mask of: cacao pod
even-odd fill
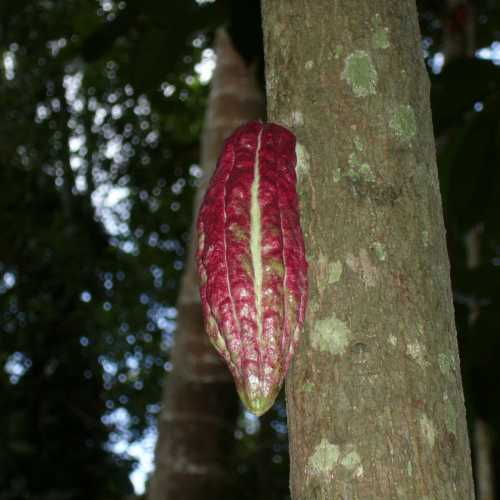
[[[257,415],[261,415],[271,407],[278,394],[287,371],[303,325],[307,300],[307,268],[302,231],[300,226],[296,185],[296,137],[287,129],[277,124],[254,121],[239,128],[227,139],[200,209],[197,224],[198,238],[197,263],[200,280],[200,292],[206,331],[212,343],[228,364],[241,399],[248,409]]]

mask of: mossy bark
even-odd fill
[[[446,247],[429,100],[429,83],[422,58],[415,0],[314,0],[264,0],[263,8],[268,106],[268,118],[291,128],[305,148],[309,162],[299,168],[302,219],[310,268],[310,301],[305,329],[287,383],[291,463],[291,487],[293,500],[336,499],[470,500],[474,496]]]

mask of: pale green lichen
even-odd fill
[[[346,452],[345,456],[342,458],[340,462],[343,467],[353,474],[353,476],[358,478],[363,476],[364,471],[360,456],[356,450]],[[349,449],[353,447],[352,445],[346,445]]]
[[[388,338],[390,344],[394,346],[398,345],[397,344],[397,337],[391,334]]]
[[[296,126],[300,126],[304,125],[304,119],[303,115],[301,111],[295,110],[297,111],[292,111],[291,117],[291,121],[292,125]]]
[[[392,129],[397,137],[405,141],[409,141],[416,135],[417,129],[416,115],[412,107],[408,104],[406,105],[400,105],[392,117],[389,123],[390,128]]]
[[[356,152],[350,154],[348,162],[349,162],[349,168],[347,174],[354,182],[358,182],[362,180],[369,182],[375,182],[375,177],[371,168],[369,164],[361,160]]]
[[[347,469],[352,471],[353,470],[357,468],[358,468],[361,463],[361,459],[359,455],[356,451],[352,451],[348,453],[342,458],[340,463]]]
[[[411,461],[408,461],[407,464],[407,468],[406,468],[408,476],[412,477],[413,473],[413,466]]]
[[[423,368],[428,364],[425,358],[425,354],[422,346],[418,342],[407,344],[406,352],[415,362]]]
[[[385,248],[382,243],[378,242],[374,242],[372,246],[373,249],[378,260],[383,261],[387,260],[386,259],[386,253]]]
[[[312,337],[312,344],[315,349],[337,355],[343,354],[348,346],[351,333],[346,323],[337,318],[333,313],[330,317],[316,321],[315,328]]]
[[[319,310],[319,305],[317,301],[311,301],[308,305],[308,312],[310,312],[312,314],[316,314]]]
[[[381,16],[378,14],[376,14],[372,21],[374,31],[372,36],[373,42],[376,48],[382,49],[386,49],[390,46],[389,37],[389,28],[382,26]]]
[[[337,45],[335,48],[335,56],[334,54],[335,59],[339,59],[343,51],[343,47],[341,45]]]
[[[445,396],[446,410],[446,426],[448,431],[456,436],[457,434],[457,413],[455,407],[452,402],[447,396]]]
[[[355,136],[353,139],[354,145],[357,151],[359,152],[363,152],[364,148],[364,146],[361,140],[358,136]]]
[[[320,443],[315,449],[313,454],[308,461],[309,468],[314,472],[320,474],[327,474],[332,471],[338,462],[340,452],[339,447],[331,443],[323,437]]]
[[[440,370],[443,375],[447,377],[451,375],[455,369],[455,357],[450,352],[449,354],[443,353],[438,354],[438,362]]]
[[[422,233],[422,240],[424,247],[426,247],[427,248],[429,244],[429,233],[427,230],[423,230]]]
[[[340,168],[337,168],[333,170],[333,180],[336,184],[337,183],[341,180],[342,176],[342,172],[341,172]]]
[[[426,440],[432,450],[434,446],[436,437],[436,430],[433,423],[426,414],[422,414],[419,420],[420,427],[422,434]]]
[[[296,141],[295,154],[296,152],[296,172],[299,184],[303,179],[306,174],[309,174],[310,164],[310,158],[308,153],[306,149],[303,145]]]
[[[339,281],[343,270],[342,264],[338,259],[337,261],[330,263],[328,267],[328,283],[331,284],[335,283]]]
[[[303,387],[305,392],[307,393],[311,393],[314,391],[315,387],[315,385],[311,382],[306,382]]]
[[[313,69],[314,65],[314,62],[312,60],[308,60],[305,64],[305,69],[309,71]]]
[[[370,55],[365,51],[361,50],[357,50],[349,55],[345,60],[344,68],[340,78],[347,81],[356,97],[367,97],[365,96],[376,94],[376,87],[378,79],[377,72],[372,62]]]
[[[318,446],[316,446],[313,453],[308,461],[308,466],[311,472],[315,474],[329,475],[338,464],[351,473],[355,477],[361,477],[364,471],[359,453],[354,449],[354,445],[350,444],[340,447],[334,444],[330,443],[327,439],[323,438]]]

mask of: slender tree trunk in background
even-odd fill
[[[495,492],[494,470],[492,462],[493,446],[493,439],[490,427],[483,419],[477,418],[474,424],[474,432],[473,436],[475,456],[475,466],[477,489],[477,500],[495,500]]]
[[[475,22],[475,10],[471,0],[447,0],[446,5],[447,11],[443,34],[443,49],[446,65],[456,59],[474,57],[476,49]],[[475,414],[472,425],[472,441],[477,498],[479,500],[494,500],[494,469],[492,461],[493,455],[493,449],[492,434],[487,423],[480,417]],[[469,269],[476,269],[481,265],[480,251],[481,243],[482,225],[478,224],[469,231],[466,237],[465,246],[467,260],[466,264]],[[478,304],[471,304],[469,318],[470,327],[475,323],[480,313],[480,308]],[[445,136],[438,139],[441,144],[453,141],[457,131],[452,129],[446,131]]]
[[[472,442],[474,461],[474,466],[477,500],[494,500],[495,496],[495,479],[493,461],[493,437],[490,429],[488,423],[476,414],[472,424]],[[467,262],[467,267],[471,270],[477,269],[481,263],[481,241],[482,227],[480,224],[471,228],[467,234],[465,244]],[[477,303],[470,304],[468,323],[471,329],[476,322],[480,314],[480,305]]]
[[[335,0],[263,0],[263,10],[269,118],[293,128],[311,160],[299,169],[299,186],[310,273],[310,299],[305,330],[287,382],[292,498],[296,500],[331,499],[439,499],[468,500],[474,497],[449,274],[429,100],[429,84],[422,58],[415,0]]]
[[[156,466],[149,489],[148,500],[206,500],[222,498],[232,475],[225,465],[234,441],[234,428],[239,407],[238,399],[231,376],[204,333],[192,244],[187,261],[178,303],[178,326],[172,353],[173,369],[168,376],[163,398],[163,407],[159,420],[159,434],[156,452]],[[229,37],[223,30],[219,30],[216,37],[217,66],[213,77],[202,141],[201,162],[204,172],[204,181],[198,192],[195,203],[195,215],[214,169],[224,139],[239,125],[262,115],[263,107],[263,98],[257,84],[254,68],[248,67],[232,47]]]
[[[446,7],[447,13],[444,25],[443,52],[447,61],[457,58],[464,57],[473,57],[476,49],[475,44],[475,30],[474,7],[471,0],[446,0]]]

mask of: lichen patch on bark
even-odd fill
[[[416,115],[411,105],[407,104],[405,105],[400,105],[394,113],[389,122],[389,125],[395,135],[399,138],[405,141],[409,141],[416,135],[417,129]]]
[[[313,300],[310,301],[308,305],[308,312],[310,315],[314,315],[318,312],[320,307],[318,301],[313,299]]]
[[[346,57],[343,71],[340,78],[347,81],[356,97],[365,97],[371,95],[376,94],[376,88],[378,79],[378,75],[370,56],[365,50],[357,50]]]
[[[408,461],[407,466],[407,473],[410,478],[413,474],[413,465],[411,461]]]
[[[349,155],[348,164],[349,162],[349,167],[347,173],[348,176],[352,181],[357,182],[363,181],[370,182],[375,182],[375,177],[371,168],[369,164],[361,159],[358,152],[354,152]]]
[[[423,347],[419,342],[415,342],[407,345],[406,352],[410,358],[412,358],[417,364],[423,368],[429,364],[425,358],[425,355]]]
[[[304,176],[309,173],[310,165],[310,158],[308,153],[304,146],[297,141],[295,149],[296,157],[296,171],[298,183],[300,183]]]
[[[361,459],[357,451],[354,450],[349,452],[341,459],[340,463],[347,469],[354,472],[354,477],[359,477],[363,475],[363,467],[361,463]]]
[[[312,344],[315,349],[336,355],[340,355],[345,352],[350,340],[351,332],[345,322],[337,318],[333,313],[330,317],[316,321],[315,327],[312,338]]]
[[[301,111],[295,110],[297,111],[293,111],[291,115],[291,122],[293,126],[300,126],[304,125],[304,119],[303,115]]]
[[[368,253],[365,249],[361,249],[358,256],[351,254],[352,253],[347,254],[346,261],[347,266],[354,272],[360,274],[366,288],[369,288],[375,286],[377,278],[377,269],[371,262]]]
[[[318,446],[316,446],[313,453],[310,457],[308,461],[309,470],[314,474],[328,475],[332,473],[337,466],[340,465],[355,477],[361,477],[364,471],[361,461],[361,457],[352,444],[347,444],[343,446],[338,446],[329,442],[327,439],[323,438]]]
[[[327,257],[321,252],[316,260],[316,264],[318,271],[317,275],[318,279],[316,280],[317,284],[319,290],[323,290],[326,285],[331,285],[338,282],[342,274],[343,268],[342,264],[340,260],[333,261],[329,261]]]
[[[341,168],[335,168],[333,171],[333,179],[334,183],[338,183],[342,178],[342,171],[339,169]]]
[[[334,262],[330,262],[328,266],[328,283],[331,284],[335,283],[339,281],[342,274],[342,270],[343,270],[342,264],[340,260],[338,260]]]
[[[429,445],[431,449],[434,447],[436,436],[436,429],[434,425],[427,415],[425,413],[420,416],[419,421],[421,432],[426,441]]]
[[[372,39],[374,44],[376,48],[381,49],[386,49],[390,47],[389,36],[389,28],[382,25],[381,15],[377,13],[374,17],[372,21],[373,29],[373,34]]]
[[[445,394],[446,414],[446,427],[449,432],[456,436],[457,436],[457,414],[456,409],[453,403],[449,398],[447,394]]]
[[[455,360],[454,356],[450,353],[440,353],[438,356],[438,362],[440,370],[443,375],[447,377],[451,375],[455,369]]]
[[[314,391],[315,387],[315,385],[311,382],[306,382],[303,387],[304,391],[308,393],[312,393]]]
[[[354,145],[357,151],[359,152],[363,152],[364,148],[364,146],[359,136],[355,136],[353,139]]]
[[[385,248],[383,244],[379,242],[374,242],[372,246],[376,256],[379,261],[385,261],[386,259],[386,253]]]
[[[308,464],[312,473],[321,474],[328,473],[334,469],[339,459],[340,451],[338,446],[331,443],[323,437],[320,443],[315,449],[313,454],[309,457]]]
[[[423,230],[422,233],[422,240],[424,247],[426,247],[427,248],[429,244],[429,233],[427,230]]]

